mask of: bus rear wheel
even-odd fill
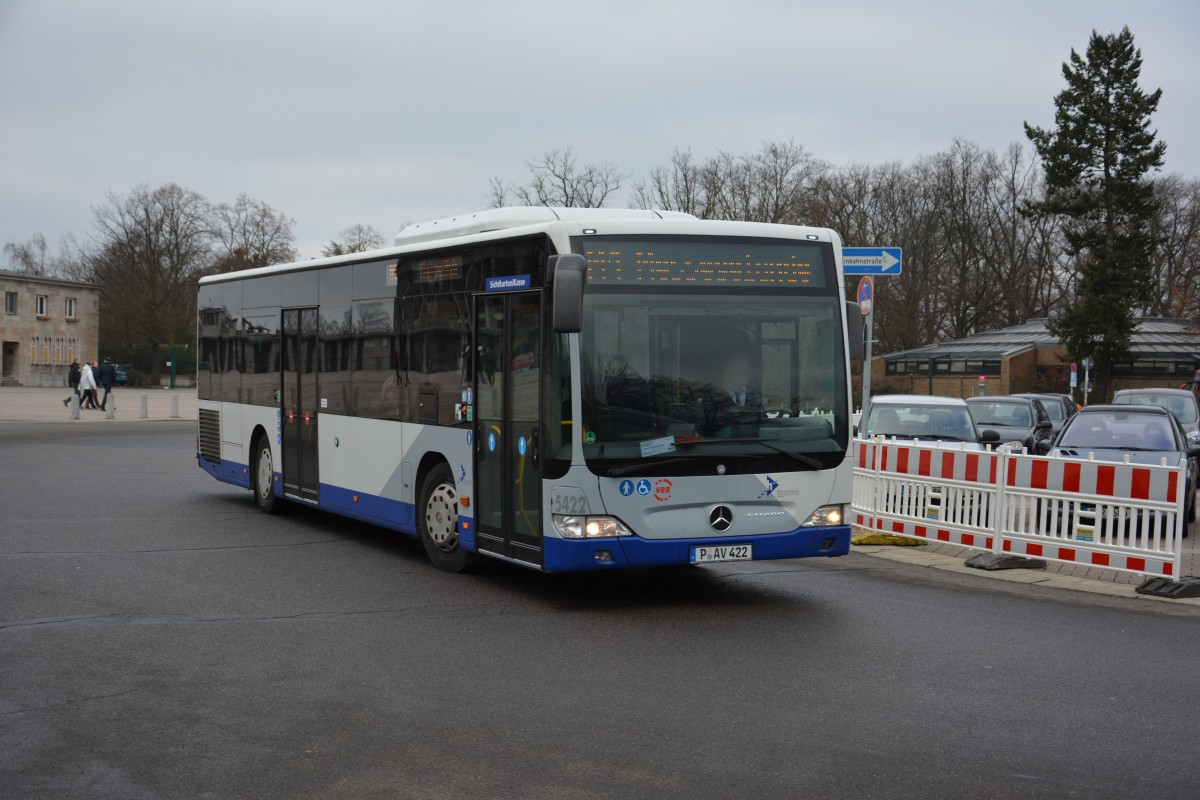
[[[417,511],[417,523],[420,537],[427,555],[437,568],[450,572],[461,572],[472,563],[471,554],[462,548],[458,537],[457,492],[451,470],[444,464],[439,464],[428,473],[422,483],[419,505]]]
[[[253,479],[253,489],[257,506],[262,511],[268,514],[276,514],[282,510],[283,502],[274,494],[274,475],[272,454],[269,440],[264,436],[260,436],[256,441],[253,451],[255,455],[252,471]]]

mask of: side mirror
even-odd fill
[[[552,318],[553,328],[556,333],[578,333],[582,328],[584,290],[587,273],[587,263],[583,256],[576,254],[565,254],[549,257],[547,264],[547,274],[552,278]]]
[[[847,331],[849,355],[850,360],[863,358],[865,349],[864,344],[864,335],[863,316],[859,304],[847,301],[846,306]]]
[[[1047,455],[1052,448],[1053,444],[1050,440],[1042,440],[1037,443],[1035,450],[1040,455]]]
[[[983,443],[996,443],[1001,441],[1001,435],[997,431],[990,429],[986,429],[980,432],[980,441]]]

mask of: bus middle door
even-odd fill
[[[318,420],[318,375],[317,308],[301,308],[282,311],[282,478],[285,496],[313,503],[319,501]]]

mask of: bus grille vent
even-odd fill
[[[220,416],[219,411],[200,409],[198,418],[200,455],[213,464],[221,464],[221,443]]]

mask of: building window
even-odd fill
[[[35,303],[35,312],[38,317],[43,317],[47,316],[48,298],[46,295],[37,295]]]
[[[17,314],[17,300],[18,296],[16,292],[5,292],[5,312],[8,314],[13,315]]]
[[[77,345],[77,339],[71,338],[66,341],[67,352],[66,353],[66,363],[70,364],[74,361]]]
[[[68,319],[72,319],[76,318],[76,298],[72,297],[67,297],[65,305],[65,315]]]
[[[54,344],[54,363],[60,366],[64,364],[63,359],[63,338],[56,338]]]
[[[52,337],[43,337],[42,342],[42,353],[41,364],[51,364]]]
[[[34,365],[38,363],[38,358],[40,350],[40,337],[31,337],[30,342],[30,364]]]

